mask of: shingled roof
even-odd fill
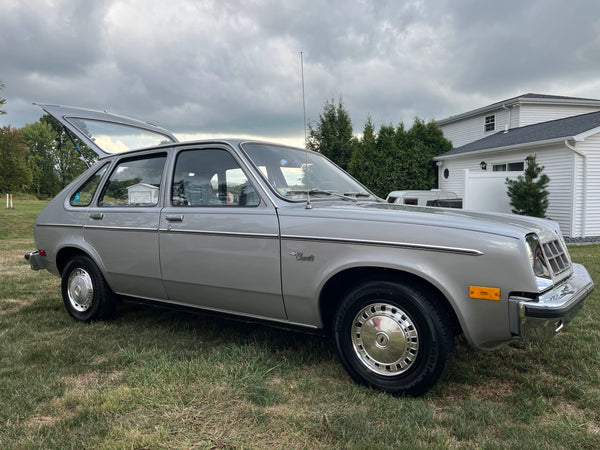
[[[440,126],[467,118],[483,114],[489,111],[493,111],[499,108],[513,106],[521,104],[538,104],[543,103],[588,106],[600,107],[600,99],[583,98],[531,93],[527,93],[518,96],[500,101],[483,107],[468,111],[436,121]]]
[[[481,139],[453,149],[436,157],[435,159],[474,152],[499,149],[521,145],[532,144],[561,139],[566,140],[571,139],[580,134],[600,126],[600,111],[589,113],[530,125],[511,129],[507,131],[501,131]]]
[[[505,103],[511,100],[524,99],[541,99],[556,100],[575,101],[594,102],[598,102],[598,99],[587,98],[575,97],[563,96],[540,94],[528,93],[517,97],[513,99],[505,100],[504,103]]]

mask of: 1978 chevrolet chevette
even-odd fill
[[[557,223],[542,219],[439,208],[387,204],[320,154],[270,143],[234,140],[180,142],[166,130],[138,121],[101,112],[46,105],[40,105],[100,155],[100,160],[57,195],[38,216],[35,226],[36,251],[25,255],[34,270],[45,269],[62,278],[62,294],[67,311],[77,320],[92,321],[111,317],[118,295],[230,314],[331,333],[344,367],[356,381],[391,393],[421,395],[437,383],[447,371],[453,355],[455,334],[462,332],[473,347],[495,350],[520,337],[552,337],[580,308],[594,285],[585,267],[572,263]]]

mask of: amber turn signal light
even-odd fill
[[[469,297],[474,299],[478,299],[498,301],[501,299],[501,290],[498,288],[487,287],[477,286],[469,286]]]

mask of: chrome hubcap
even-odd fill
[[[408,370],[414,363],[417,357],[419,349],[419,338],[417,329],[411,318],[403,311],[395,306],[384,303],[373,303],[360,310],[354,319],[351,331],[352,341],[354,350],[359,359],[368,369],[381,375],[391,376],[400,374]]]
[[[94,293],[92,280],[89,274],[85,270],[78,268],[71,272],[69,277],[67,286],[69,302],[74,309],[80,312],[85,312],[91,307]]]

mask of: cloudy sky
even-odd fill
[[[42,111],[31,105],[33,101],[111,111],[159,124],[183,138],[219,135],[260,137],[303,145],[303,123],[300,55],[303,51],[307,120],[316,121],[326,100],[342,98],[358,133],[369,115],[376,124],[412,123],[414,117],[440,119],[528,92],[600,99],[600,3],[596,0],[505,0],[497,3],[480,0],[312,0],[28,0],[0,0],[0,81],[6,85],[0,96],[7,100],[0,124],[18,127],[37,121]]]

